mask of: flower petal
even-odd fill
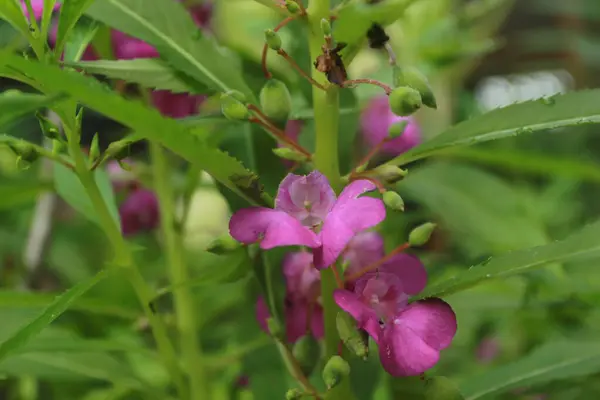
[[[229,227],[231,236],[241,242],[247,244],[254,243],[262,238],[260,245],[261,249],[269,249],[280,246],[301,245],[314,248],[319,246],[320,242],[317,236],[309,229],[305,227],[296,219],[284,212],[258,207],[252,207],[237,211],[230,219]]]
[[[311,253],[304,251],[299,252],[293,252],[286,254],[283,260],[283,273],[285,277],[288,295],[296,299],[315,300],[320,294],[320,275],[318,270],[312,266],[312,261],[313,257]]]
[[[260,296],[257,300],[255,307],[255,315],[258,323],[260,327],[265,333],[269,334],[269,328],[268,330],[267,320],[270,316],[269,310],[264,298],[264,297]]]
[[[395,321],[399,321],[399,325],[410,327],[411,331],[422,339],[429,346],[437,350],[441,350],[449,346],[457,330],[457,323],[455,314],[450,305],[438,298],[432,298],[412,303],[395,317]]]
[[[357,234],[349,243],[343,255],[344,261],[348,262],[349,265],[345,272],[348,277],[372,263],[380,259],[384,256],[384,242],[383,238],[379,233],[372,231],[365,231]]]
[[[307,332],[308,303],[304,301],[288,301],[286,304],[285,314],[286,324],[286,335],[288,343],[295,343],[300,337],[304,336]],[[324,336],[324,330],[323,313],[321,308],[318,304],[314,304],[311,317],[310,326],[313,336],[318,339]]]
[[[372,338],[378,343],[380,338],[381,330],[377,316],[374,310],[360,300],[358,295],[347,290],[337,289],[333,293],[334,299],[337,305],[353,317],[357,322],[358,327],[367,331]]]
[[[424,266],[418,258],[412,255],[404,254],[397,254],[389,260],[384,263],[379,269],[382,272],[390,273],[396,275],[400,281],[404,292],[411,295],[415,295],[419,293],[425,288],[427,281],[427,272]]]
[[[376,185],[370,181],[366,180],[357,180],[352,182],[344,188],[337,201],[335,205],[337,207],[357,198],[362,194],[376,189]]]
[[[345,191],[330,213],[324,223],[320,234],[322,243],[322,247],[315,250],[315,266],[320,269],[325,268],[332,264],[342,252],[353,237],[358,233],[374,226],[378,224],[385,219],[385,207],[382,200],[368,197],[353,199],[343,199]],[[338,204],[341,199],[342,205]]]

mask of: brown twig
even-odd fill
[[[322,90],[326,91],[327,88],[315,80],[306,73],[283,49],[280,49],[276,52],[285,59],[298,73],[306,79],[313,85],[317,87]]]
[[[387,137],[382,140],[376,145],[363,157],[352,171],[350,174],[350,178],[352,178],[357,175],[356,170],[359,167],[364,165],[370,161],[381,149],[384,145],[391,139]]]
[[[256,123],[260,125],[271,133],[281,142],[286,144],[290,147],[307,157],[309,160],[312,156],[310,152],[309,152],[286,135],[284,131],[275,126],[261,110],[253,104],[249,104],[248,109],[255,112],[259,117],[250,117],[249,120],[252,123]]]
[[[403,243],[388,254],[380,259],[346,278],[349,281],[353,281],[357,279],[366,273],[367,273],[376,269],[397,254],[402,252],[410,247],[410,243]]]
[[[343,87],[347,87],[356,84],[369,84],[378,86],[384,89],[387,95],[391,93],[393,89],[389,86],[383,83],[376,80],[370,79],[354,79],[350,80],[347,80],[343,82]]]

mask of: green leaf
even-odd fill
[[[181,3],[168,0],[98,0],[87,11],[88,15],[118,30],[135,37],[155,46],[162,57],[170,62],[174,67],[200,82],[217,91],[237,90],[247,95],[249,99],[254,99],[253,94],[232,62],[217,48],[216,43],[209,38],[203,36],[188,12]]]
[[[190,133],[190,129],[175,120],[161,116],[156,110],[147,107],[138,102],[125,99],[91,77],[87,77],[73,71],[62,70],[55,66],[43,65],[37,62],[25,60],[18,56],[3,52],[0,56],[0,65],[5,64],[25,73],[42,84],[44,91],[51,93],[68,93],[87,106],[131,128],[141,137],[156,141],[193,163],[232,190],[253,203],[262,203],[258,178],[244,167],[240,162],[217,149],[210,147]]]
[[[0,127],[17,118],[27,114],[30,114],[39,109],[44,108],[57,103],[58,101],[62,100],[66,97],[58,92],[53,96],[46,96],[34,94],[29,94],[16,91],[5,91],[0,94]]]
[[[81,296],[108,275],[105,271],[101,271],[92,278],[81,282],[69,289],[59,296],[33,320],[13,334],[7,339],[0,344],[0,360],[6,358],[9,354],[17,351],[37,335],[70,307],[71,303]]]
[[[191,86],[186,84],[181,78],[180,74],[172,68],[165,61],[158,59],[143,59],[142,58],[127,60],[108,60],[88,61],[68,64],[71,66],[82,69],[86,72],[92,74],[101,75],[113,79],[123,80],[130,83],[134,83],[146,88],[162,90],[168,90],[174,93],[199,93]]]
[[[561,262],[584,256],[600,256],[600,220],[585,227],[580,231],[561,241],[556,241],[546,245],[510,252],[504,255],[492,258],[481,264],[471,267],[462,273],[427,288],[418,296],[420,298],[445,296],[468,288],[490,279],[507,277],[528,272],[534,269],[553,262]]]
[[[600,122],[600,89],[594,89],[568,93],[563,95],[557,95],[551,98],[529,101],[494,110],[458,124],[416,147],[388,162],[389,164],[402,165],[412,161],[424,158],[454,147],[466,146],[497,139],[514,136],[525,133],[530,133],[571,126]]]
[[[427,380],[425,387],[425,400],[464,400],[463,396],[454,382],[447,378],[442,376],[436,376]]]
[[[84,187],[74,171],[58,163],[54,163],[54,172],[53,176],[57,193],[70,205],[81,214],[94,222],[98,223],[95,209]],[[96,182],[113,218],[116,223],[120,226],[119,216],[115,198],[110,180],[106,171],[98,168],[94,173]]]
[[[69,34],[64,53],[64,58],[65,62],[72,62],[80,60],[86,50],[92,41],[99,28],[99,23],[93,20],[89,21],[85,19],[80,19]]]
[[[600,371],[600,345],[596,342],[591,343],[571,342],[564,341],[545,344],[524,358],[512,363],[494,368],[482,374],[468,379],[460,386],[466,400],[487,399],[495,399],[499,395],[513,389],[542,384],[561,379],[565,379],[592,374]]]
[[[42,184],[35,182],[4,182],[0,184],[0,210],[7,210],[21,205],[33,203],[41,193],[51,189],[51,185]]]
[[[11,0],[0,1],[0,19],[5,20],[18,30],[22,32],[26,36],[30,36],[29,27],[29,22],[24,15],[19,2]]]
[[[61,54],[64,46],[69,38],[69,34],[85,11],[95,0],[67,0],[62,3],[57,31],[57,37],[55,47],[57,54]]]

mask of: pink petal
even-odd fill
[[[359,233],[349,242],[343,256],[345,262],[349,263],[348,267],[344,273],[349,276],[359,271],[363,268],[371,264],[380,259],[384,256],[384,241],[379,233],[372,231],[368,231]]]
[[[457,323],[455,314],[450,305],[438,298],[432,298],[430,299],[422,300],[411,304],[396,317],[403,325],[409,326],[412,331],[424,340],[428,345],[437,350],[441,350],[449,346],[457,330]]]
[[[284,212],[258,207],[252,207],[237,211],[230,219],[229,227],[231,236],[235,239],[245,244],[250,244],[261,240],[260,247],[266,250],[276,247],[296,245],[305,246],[314,248],[319,246],[320,242],[316,234],[309,229],[301,225],[299,221]]]
[[[284,257],[283,264],[283,273],[286,279],[286,283],[288,294],[293,297],[313,301],[317,299],[320,293],[320,275],[318,270],[313,267],[312,262],[313,257],[311,253],[304,251],[289,253]]]
[[[358,327],[367,331],[372,338],[377,342],[379,341],[381,330],[377,316],[374,310],[367,305],[363,303],[358,295],[347,290],[337,289],[333,293],[334,299],[337,305],[353,317],[357,322]]]
[[[31,4],[34,15],[36,19],[40,19],[42,17],[44,8],[44,0],[31,0]],[[21,0],[21,5],[24,11],[25,16],[29,19],[29,12],[27,7],[25,1]],[[59,9],[61,5],[60,3],[55,3],[54,8],[53,6],[53,11],[55,11]]]
[[[307,322],[309,322],[309,326],[313,335],[317,338],[323,337],[324,331],[323,315],[321,307],[317,304],[313,305],[314,309],[312,310],[311,321],[307,321],[308,315],[308,303],[303,301],[288,301],[285,312],[286,324],[286,331],[287,341],[292,344],[307,333]]]
[[[325,268],[334,263],[350,241],[357,233],[370,228],[378,224],[385,219],[385,207],[382,201],[378,199],[366,197],[360,198],[355,197],[374,186],[365,185],[364,182],[371,183],[367,181],[357,181],[358,185],[351,185],[346,188],[327,217],[320,233],[322,243],[322,247],[315,250],[315,266],[320,269]]]
[[[425,288],[427,281],[427,272],[424,266],[418,258],[412,255],[404,254],[398,254],[383,264],[379,269],[379,271],[396,275],[400,281],[404,292],[411,295],[415,295],[419,293]]]
[[[264,297],[260,296],[257,300],[255,308],[255,313],[257,321],[260,327],[265,333],[269,334],[269,328],[268,330],[267,320],[270,316],[269,310],[264,298]]]
[[[204,99],[204,96],[191,95],[184,93],[174,93],[164,90],[152,91],[152,100],[157,109],[164,115],[173,118],[183,118],[192,115],[198,114],[198,110],[202,100]]]

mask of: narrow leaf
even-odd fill
[[[55,47],[57,54],[61,54],[64,46],[69,38],[69,34],[85,11],[90,6],[94,0],[67,0],[62,3],[57,31],[57,38]]]
[[[9,23],[15,28],[28,37],[30,35],[29,28],[29,22],[26,18],[20,6],[19,2],[11,0],[5,0],[0,2],[0,19],[6,20]]]
[[[600,123],[600,89],[594,89],[568,93],[563,95],[557,95],[551,98],[529,101],[494,110],[458,124],[434,137],[430,140],[389,161],[388,164],[401,165],[436,154],[443,150],[455,147],[472,145],[483,142],[528,133],[585,124]]]
[[[20,92],[7,91],[0,93],[0,127],[11,121],[23,115],[30,114],[39,109],[47,107],[65,98],[61,93],[53,96],[46,96],[34,94],[29,94]]]
[[[0,186],[0,210],[7,210],[19,206],[33,203],[40,194],[47,190],[51,190],[51,185],[42,184],[35,182],[11,182],[3,182]]]
[[[64,60],[67,62],[72,62],[80,60],[86,50],[92,41],[99,28],[99,23],[93,20],[89,21],[84,19],[80,19],[70,32],[68,41],[66,42],[64,54]]]
[[[6,358],[9,354],[17,351],[50,324],[70,307],[71,303],[81,296],[108,275],[105,271],[101,271],[92,278],[81,282],[71,288],[58,297],[32,321],[14,333],[6,340],[0,344],[0,360]]]

